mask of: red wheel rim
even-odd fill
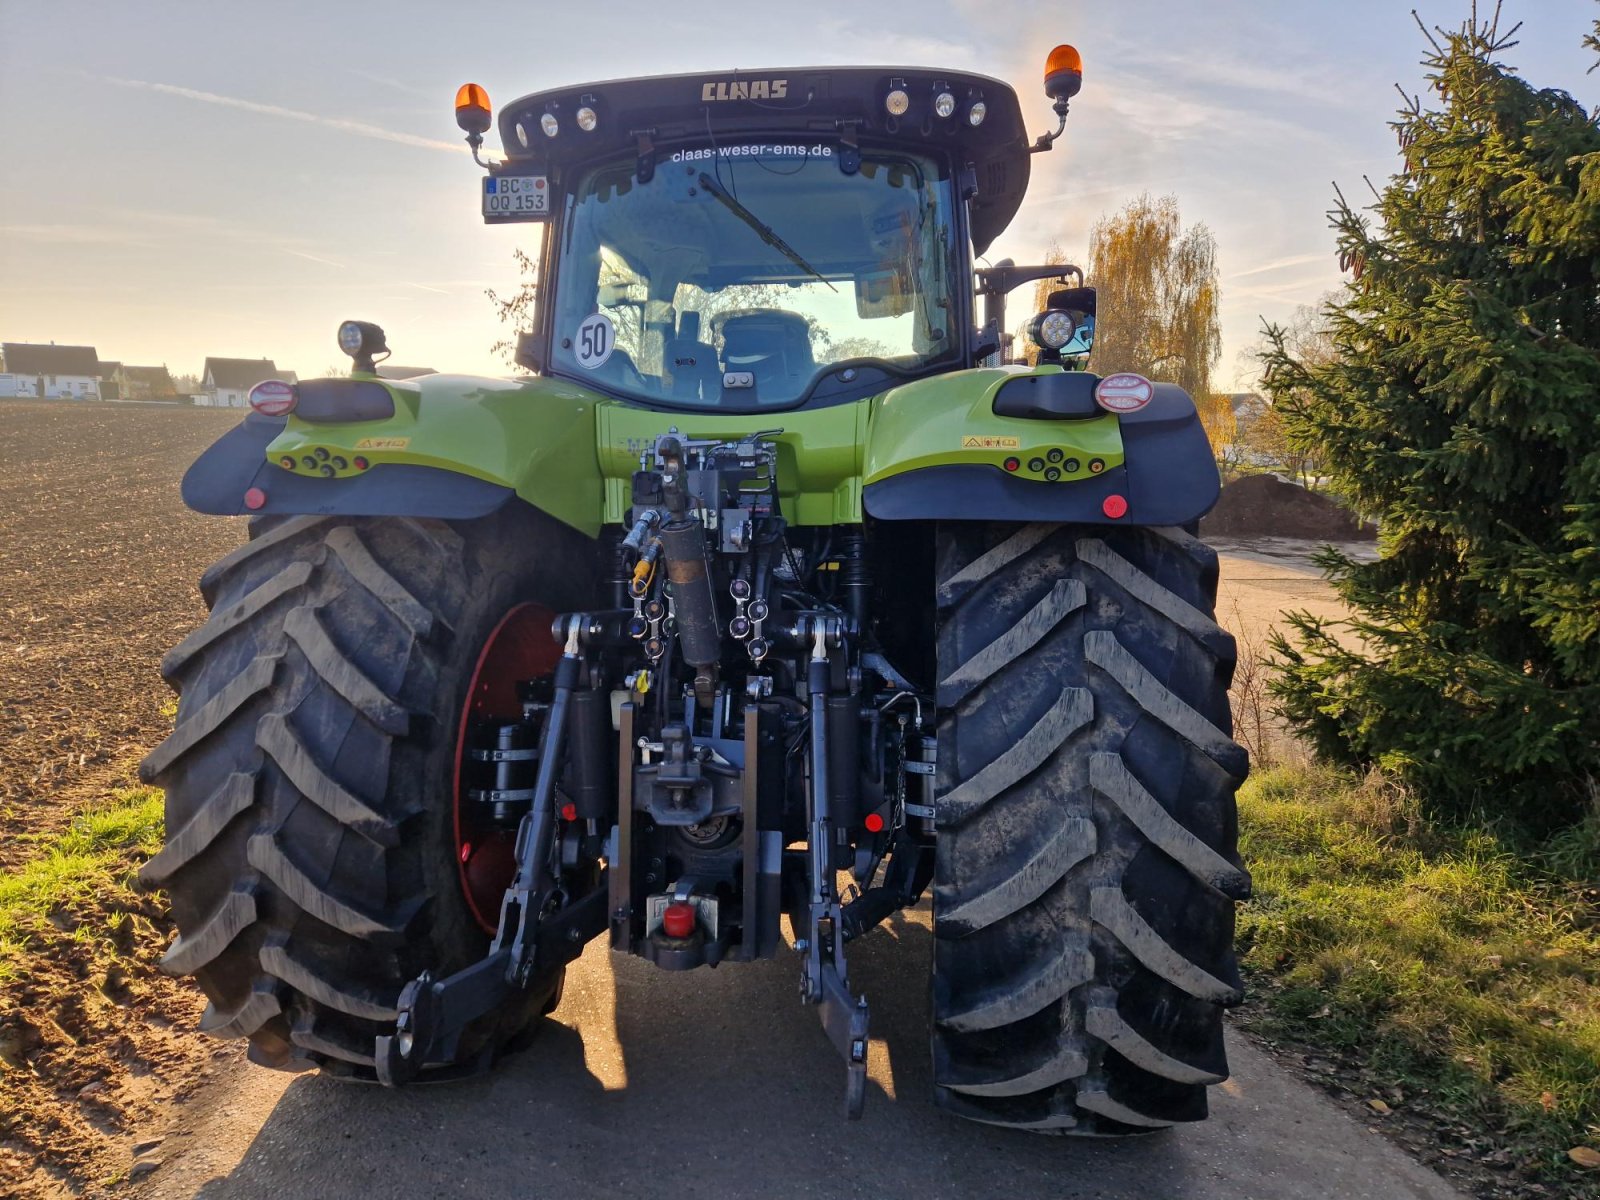
[[[523,603],[511,609],[488,636],[475,663],[458,724],[454,768],[453,824],[455,857],[461,889],[474,919],[486,933],[497,931],[501,897],[513,879],[515,832],[493,828],[480,816],[467,794],[464,766],[470,732],[475,724],[491,720],[514,720],[522,715],[517,683],[551,675],[561,654],[550,629],[556,613],[535,603]]]

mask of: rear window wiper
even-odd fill
[[[734,197],[717,181],[702,172],[698,178],[701,185],[756,233],[764,243],[776,250],[796,265],[837,293],[837,288],[812,266],[779,235]]]

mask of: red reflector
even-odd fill
[[[1103,501],[1102,506],[1103,513],[1109,518],[1116,519],[1125,516],[1129,507],[1127,500],[1123,496],[1116,494],[1108,495]]]
[[[666,936],[680,939],[690,937],[694,932],[696,925],[696,910],[692,904],[684,903],[672,903],[664,910],[662,920],[662,929]]]
[[[261,488],[251,487],[244,494],[243,500],[246,508],[252,510],[257,510],[263,507],[268,499],[266,494]]]
[[[463,843],[460,849],[460,861],[464,864],[469,861],[473,849],[469,843]]]
[[[864,820],[864,825],[869,832],[876,833],[881,832],[885,825],[883,817],[879,814],[875,812],[867,815]]]
[[[1129,413],[1137,411],[1149,404],[1153,397],[1153,384],[1143,376],[1129,372],[1121,372],[1104,377],[1095,388],[1095,399],[1102,408],[1115,413]]]
[[[252,387],[248,395],[249,403],[254,410],[264,416],[271,417],[283,416],[293,410],[297,401],[297,396],[294,386],[286,382],[278,380],[267,380],[258,383]]]
[[[1015,457],[1009,457],[1004,460],[1003,466],[1005,470],[1009,472],[1014,472],[1019,470],[1021,464],[1019,459]]]
[[[563,820],[570,822],[577,820],[577,811],[574,803],[569,802],[563,805],[561,809],[561,816]]]
[[[363,456],[356,456],[352,461],[357,470],[366,470],[369,466],[369,460]]]

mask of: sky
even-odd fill
[[[338,322],[356,316],[385,326],[395,363],[503,374],[489,347],[502,335],[484,289],[515,288],[514,247],[531,242],[530,227],[480,223],[477,176],[453,121],[453,93],[466,80],[482,83],[497,105],[544,88],[629,75],[853,63],[899,63],[980,71],[1014,84],[1034,133],[1054,126],[1040,83],[1043,59],[1056,42],[1073,42],[1085,58],[1084,84],[1057,149],[1035,157],[1028,200],[988,257],[1037,262],[1052,239],[1082,262],[1093,222],[1143,192],[1175,194],[1186,222],[1203,222],[1215,236],[1220,264],[1224,350],[1216,381],[1231,391],[1252,384],[1248,352],[1265,320],[1284,321],[1340,283],[1327,216],[1337,184],[1354,199],[1396,170],[1394,85],[1419,90],[1422,37],[1410,16],[1453,27],[1468,13],[1470,0],[1053,0],[807,1],[803,3],[546,3],[297,2],[0,0],[0,340],[94,345],[102,358],[198,374],[206,356],[267,357],[306,376],[345,363],[334,342]],[[1525,22],[1507,61],[1536,85],[1562,87],[1590,106],[1600,103],[1600,73],[1580,41],[1600,12],[1595,0],[1505,0],[1501,26]]]

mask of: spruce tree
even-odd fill
[[[1267,382],[1293,439],[1314,454],[1335,487],[1381,525],[1381,558],[1365,565],[1328,551],[1320,560],[1355,616],[1335,625],[1300,614],[1273,647],[1282,670],[1276,689],[1283,710],[1326,755],[1354,764],[1380,764],[1414,785],[1436,813],[1509,813],[1542,830],[1573,820],[1600,782],[1600,121],[1564,91],[1533,87],[1502,62],[1516,30],[1500,33],[1497,15],[1428,37],[1426,99],[1411,97],[1394,122],[1404,162],[1365,212],[1340,199],[1331,217],[1349,283],[1327,310],[1337,355],[1324,364],[1296,360],[1280,330],[1268,329]]]

